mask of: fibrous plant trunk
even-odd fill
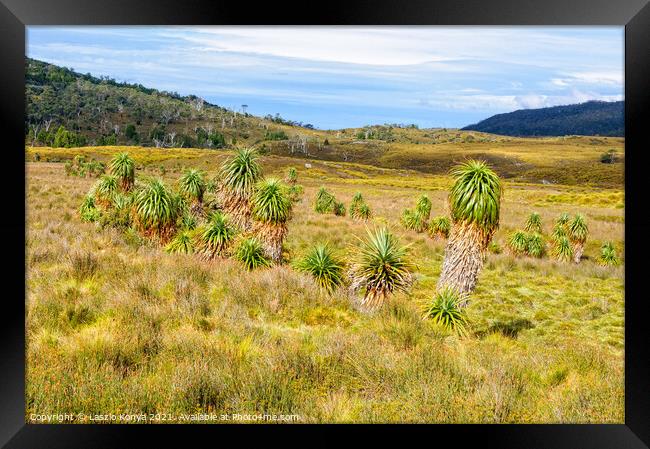
[[[286,224],[276,224],[259,222],[254,225],[253,232],[260,240],[266,256],[271,259],[275,263],[282,263],[282,245],[288,230]]]
[[[450,287],[462,294],[471,292],[475,287],[479,273],[482,268],[487,247],[492,235],[473,224],[457,223],[451,229],[449,240],[445,250],[445,256],[441,274],[437,286],[439,291],[446,287]]]
[[[252,226],[252,222],[251,218],[252,212],[249,197],[224,189],[220,189],[221,205],[225,213],[227,213],[232,223],[236,226],[243,232],[249,231]]]
[[[582,256],[584,252],[584,243],[580,242],[575,242],[574,245],[573,249],[574,263],[578,264],[581,260]]]

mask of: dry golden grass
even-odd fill
[[[432,297],[443,259],[444,243],[399,227],[399,215],[425,191],[433,201],[432,216],[444,214],[446,193],[450,180],[445,176],[346,163],[271,156],[263,158],[265,175],[283,176],[289,166],[298,168],[298,182],[305,187],[303,200],[296,204],[285,245],[285,257],[293,260],[316,242],[328,242],[345,255],[367,225],[347,217],[317,214],[312,209],[316,191],[322,184],[347,206],[357,189],[374,212],[369,226],[388,223],[403,243],[411,243],[412,259],[417,263],[416,280],[409,294],[396,295],[378,314],[361,314],[342,289],[330,296],[320,292],[312,280],[286,265],[248,273],[232,260],[206,262],[194,256],[170,255],[132,235],[81,222],[76,210],[94,179],[65,176],[61,163],[27,163],[27,418],[33,413],[168,413],[177,417],[185,412],[297,414],[302,422],[592,422],[624,422],[623,338],[624,322],[623,267],[599,267],[595,262],[601,242],[610,240],[623,250],[622,187],[608,189],[507,182],[500,229],[494,239],[504,248],[507,233],[522,226],[533,209],[540,213],[546,235],[560,212],[585,213],[590,231],[585,260],[577,265],[490,253],[469,306],[470,335],[462,339],[421,318],[421,305]],[[201,168],[214,175],[226,151],[128,149],[140,167],[138,174],[157,174],[172,184],[184,166]],[[28,161],[34,152],[68,158],[83,152],[106,161],[117,148],[52,150],[28,149]],[[555,194],[569,201],[545,201]],[[583,201],[593,194],[599,201]]]

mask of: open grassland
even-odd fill
[[[348,206],[356,190],[362,193],[374,216],[368,227],[387,223],[403,243],[411,243],[411,259],[417,265],[415,282],[408,294],[397,294],[375,315],[357,311],[344,289],[326,296],[310,278],[284,265],[247,273],[233,260],[205,262],[193,256],[171,255],[137,236],[80,222],[77,209],[95,179],[65,176],[63,164],[45,160],[67,160],[81,153],[106,162],[119,148],[27,149],[28,162],[39,152],[41,163],[27,162],[27,417],[33,413],[185,413],[296,414],[302,422],[592,422],[624,423],[624,267],[602,267],[595,262],[602,242],[612,240],[624,260],[622,165],[597,163],[604,146],[585,143],[581,150],[562,156],[562,150],[515,155],[529,167],[506,177],[505,165],[494,164],[498,173],[506,178],[500,228],[494,239],[504,249],[508,233],[522,227],[531,211],[539,211],[546,236],[560,212],[584,213],[590,227],[584,259],[580,265],[490,252],[467,310],[471,333],[462,338],[422,319],[422,307],[433,295],[444,255],[444,242],[400,228],[399,217],[424,192],[433,200],[432,215],[446,214],[445,202],[451,179],[435,169],[425,173],[380,165],[268,155],[262,159],[265,174],[283,177],[290,165],[296,167],[305,195],[296,205],[285,245],[285,258],[293,260],[316,242],[328,242],[346,257],[367,226],[348,217],[315,214],[313,204],[317,189],[323,185]],[[138,167],[138,175],[155,175],[174,185],[185,167],[201,168],[213,176],[228,151],[128,148]],[[538,185],[525,178],[531,170],[552,170],[549,176],[572,176],[562,166],[579,167],[584,157],[582,176],[608,182]],[[435,153],[448,168],[457,154],[433,142],[441,151]],[[466,154],[484,154],[490,150],[473,146]],[[520,151],[499,146],[500,153]]]

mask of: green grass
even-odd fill
[[[424,192],[430,199],[432,216],[447,216],[446,201],[452,178],[438,174],[423,174],[354,163],[311,161],[308,169],[294,158],[272,155],[259,158],[266,176],[284,178],[290,165],[298,168],[304,197],[294,204],[285,246],[287,260],[300,260],[316,243],[327,242],[342,261],[352,261],[357,238],[376,225],[388,226],[402,244],[409,244],[409,260],[414,263],[412,287],[389,297],[381,309],[369,315],[356,308],[345,285],[330,293],[319,287],[310,274],[298,272],[289,264],[248,271],[234,259],[205,260],[194,254],[170,254],[136,233],[83,222],[78,210],[95,179],[65,176],[64,164],[44,162],[51,154],[39,149],[43,162],[27,163],[27,189],[26,418],[32,413],[238,413],[296,414],[302,422],[624,423],[624,248],[622,220],[599,220],[592,217],[622,217],[616,201],[562,203],[539,201],[551,195],[607,198],[611,193],[622,199],[622,184],[611,188],[527,183],[505,179],[499,229],[492,241],[504,248],[511,231],[521,228],[532,211],[539,213],[548,233],[560,213],[584,214],[590,227],[584,259],[579,265],[554,260],[551,256],[521,258],[488,252],[476,289],[465,309],[468,323],[464,337],[422,317],[422,310],[433,298],[447,242],[401,228],[400,216]],[[174,186],[186,168],[201,169],[211,180],[230,151],[128,149],[136,163],[136,176],[161,176],[167,186]],[[316,193],[321,184],[346,205],[358,190],[373,213],[368,222],[313,211]],[[612,241],[621,265],[600,266],[601,245]],[[106,161],[122,149],[86,149],[87,156]],[[205,204],[215,199],[215,192],[205,192]],[[69,158],[82,152],[72,149]]]

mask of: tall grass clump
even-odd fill
[[[123,152],[116,155],[110,162],[110,168],[111,174],[119,178],[121,189],[126,192],[131,190],[135,181],[135,163],[128,153]]]
[[[288,187],[278,179],[270,178],[260,182],[257,187],[251,201],[253,206],[252,213],[255,221],[254,230],[263,246],[267,256],[277,263],[281,262],[282,256],[282,245],[288,229],[287,224],[290,218],[293,204],[288,194]]]
[[[466,293],[460,293],[454,289],[449,287],[445,287],[436,293],[431,302],[426,305],[424,312],[424,318],[429,319],[451,332],[455,332],[462,335],[466,334],[467,330],[468,321],[464,306],[468,301]]]
[[[266,256],[262,245],[259,240],[254,237],[247,237],[249,238],[242,239],[237,248],[234,255],[235,259],[242,263],[245,268],[250,271],[260,268],[271,266],[271,261]]]
[[[469,292],[474,289],[484,258],[487,247],[499,225],[502,190],[501,181],[494,171],[489,168],[485,162],[470,160],[452,169],[454,183],[449,194],[449,206],[453,223],[438,284],[439,289],[449,286],[461,293]]]
[[[207,225],[197,231],[197,238],[196,249],[200,256],[206,260],[211,260],[217,257],[221,257],[225,256],[236,234],[236,228],[230,224],[228,219],[222,212],[215,212],[209,216]]]
[[[294,268],[301,272],[306,273],[312,276],[320,287],[330,293],[343,283],[343,277],[344,263],[335,255],[333,250],[327,245],[323,244],[319,244],[310,249],[303,257],[294,263]]]
[[[361,301],[362,308],[369,310],[374,310],[381,307],[388,295],[398,291],[406,291],[412,282],[411,263],[407,260],[408,254],[408,248],[400,245],[396,237],[386,227],[373,231],[368,230],[365,240],[360,240],[360,245],[353,250],[353,257],[350,267],[351,291],[363,290],[363,297]]]
[[[262,178],[262,170],[258,160],[258,156],[254,149],[239,149],[232,158],[229,159],[222,165],[220,175],[221,182],[219,188],[223,207],[232,219],[233,223],[244,230],[250,229],[251,225],[251,208],[250,199],[254,192],[255,186]]]

